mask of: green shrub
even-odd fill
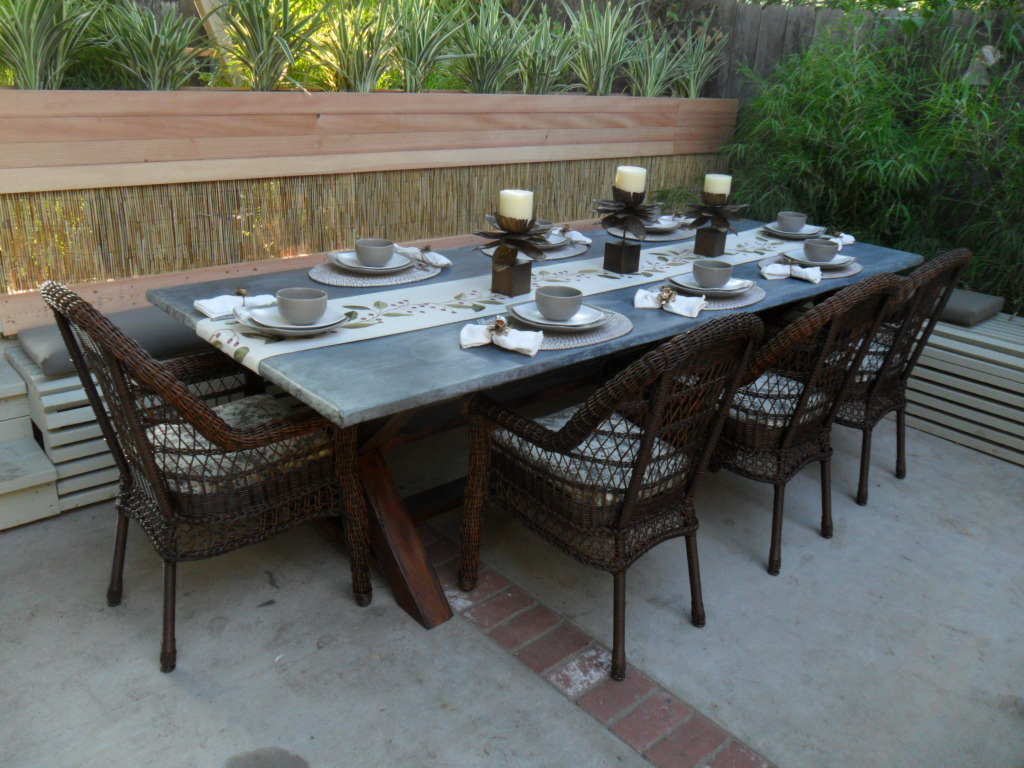
[[[984,16],[972,27],[956,26],[940,14],[912,25],[866,31],[848,27],[816,42],[805,53],[790,58],[766,78],[756,80],[756,93],[742,111],[734,143],[725,150],[733,164],[736,200],[752,204],[748,211],[753,218],[770,219],[781,209],[802,209],[818,222],[847,231],[864,240],[931,255],[955,246],[968,246],[979,256],[965,279],[969,287],[1006,296],[1012,312],[1024,309],[1024,75],[1020,58],[1020,30],[1013,28],[999,41],[1006,58],[989,71],[990,85],[975,85],[963,78],[981,45],[993,35]]]

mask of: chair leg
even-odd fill
[[[175,562],[165,560],[163,566],[164,586],[163,631],[162,647],[160,656],[161,672],[167,673],[173,671],[176,665],[175,618],[176,568]]]
[[[825,458],[820,461],[821,479],[822,509],[821,526],[821,537],[828,539],[833,538],[833,524],[831,504],[831,458]]]
[[[778,483],[774,485],[773,515],[770,552],[769,556],[768,573],[772,575],[778,575],[781,567],[781,542],[783,518],[785,484]]]
[[[458,577],[460,590],[468,592],[474,589],[478,580],[481,515],[487,488],[490,461],[489,446],[490,437],[486,425],[479,420],[473,420],[470,424],[470,464],[464,497],[460,537],[461,541],[460,562]]]
[[[686,546],[691,597],[691,622],[696,627],[705,627],[706,617],[703,602],[698,553],[696,539],[696,532],[686,535]]]
[[[614,573],[613,640],[611,676],[614,680],[620,681],[624,680],[626,673],[625,638],[625,571]]]
[[[129,520],[128,515],[122,512],[118,512],[118,517],[115,536],[115,542],[111,572],[107,593],[107,606],[117,606],[121,603],[123,588],[123,573]]]
[[[372,599],[372,585],[370,577],[370,551],[368,513],[363,485],[356,469],[356,432],[350,429],[345,430],[337,429],[334,434],[335,457],[337,473],[344,505],[343,523],[350,560],[353,596],[357,606],[368,606]]]
[[[897,458],[895,476],[900,480],[906,477],[906,406],[897,409]]]
[[[862,429],[862,440],[860,464],[860,471],[858,489],[856,499],[857,505],[866,506],[868,499],[868,489],[872,433],[872,429],[870,427]]]

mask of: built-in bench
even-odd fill
[[[938,323],[916,367],[908,388],[907,425],[1024,466],[1024,318],[999,314],[969,328],[946,322]]]

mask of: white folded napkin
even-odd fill
[[[435,267],[442,268],[447,268],[452,266],[452,262],[448,258],[437,252],[432,250],[422,250],[418,248],[410,246],[402,246],[395,244],[395,252],[413,260],[419,262]]]
[[[814,284],[820,283],[821,279],[821,269],[818,267],[802,267],[798,265],[790,265],[779,262],[774,262],[766,265],[761,268],[761,276],[768,280],[789,278],[790,277],[805,280]]]
[[[486,345],[491,343],[506,349],[530,356],[535,356],[539,350],[544,338],[543,332],[519,331],[506,327],[502,333],[496,333],[489,325],[477,324],[470,324],[463,327],[460,332],[460,344],[463,349]]]
[[[565,231],[559,227],[551,230],[550,234],[563,236],[567,238],[570,242],[574,242],[588,245],[593,243],[593,240],[572,229]]]
[[[662,308],[669,312],[686,317],[695,318],[708,304],[704,296],[687,297],[676,294],[670,301],[663,303],[661,293],[657,291],[651,291],[639,288],[634,298],[634,307],[639,309]]]
[[[857,241],[854,236],[844,233],[840,233],[839,235],[828,238],[830,241],[838,243],[840,252],[844,245],[850,245]]]
[[[254,308],[273,305],[276,301],[274,295],[260,295],[243,297],[236,295],[225,295],[206,299],[194,300],[195,309],[212,319],[220,319],[231,317],[234,308],[244,306],[248,308]]]

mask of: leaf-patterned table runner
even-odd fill
[[[257,373],[262,360],[276,355],[393,335],[452,323],[465,322],[500,313],[511,299],[490,291],[490,277],[488,273],[470,278],[440,283],[422,283],[331,301],[328,306],[345,314],[350,320],[344,326],[315,336],[287,339],[264,334],[241,325],[234,320],[201,320],[197,326],[197,334]],[[593,295],[633,285],[641,285],[692,272],[693,242],[653,248],[642,252],[640,272],[626,275],[604,271],[602,257],[548,266],[535,262],[532,277],[533,287],[548,284],[570,284],[581,289],[585,295]],[[728,237],[726,255],[721,258],[735,265],[751,262],[802,247],[799,243],[775,240],[754,231]]]

